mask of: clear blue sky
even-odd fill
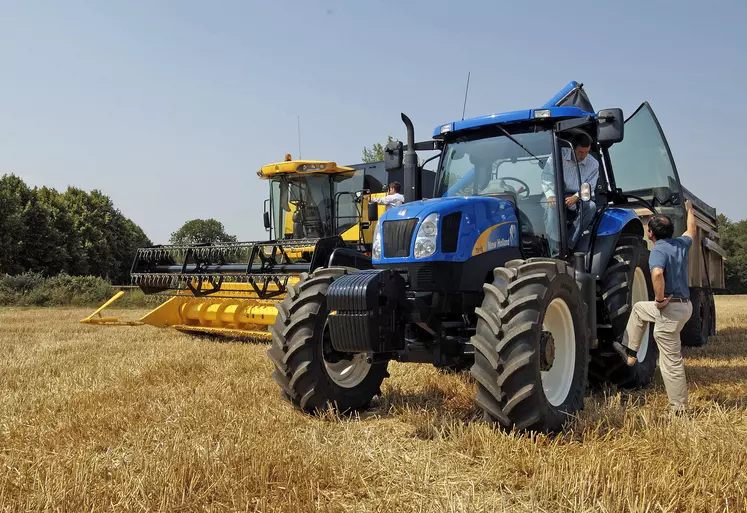
[[[296,116],[301,116],[302,157],[358,163],[362,147],[390,135],[405,138],[399,115],[404,110],[414,121],[418,138],[427,139],[435,125],[460,117],[467,71],[473,73],[466,116],[539,106],[571,79],[583,82],[596,108],[621,107],[628,115],[644,100],[650,101],[670,142],[684,185],[732,219],[747,218],[745,139],[747,116],[747,2],[630,1],[620,2],[526,2],[414,0],[172,1],[0,1],[0,173],[16,173],[30,184],[102,190],[155,241],[162,242],[187,219],[215,217],[242,240],[265,237],[260,216],[268,185],[255,177],[260,166],[297,153]]]

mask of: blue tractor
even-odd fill
[[[569,415],[581,409],[589,381],[638,388],[651,382],[658,354],[652,333],[647,333],[635,367],[627,367],[613,351],[612,343],[621,338],[634,302],[654,299],[643,223],[636,211],[672,213],[679,231],[685,228],[681,185],[668,146],[651,107],[646,102],[626,121],[620,108],[595,112],[581,84],[572,82],[542,107],[462,120],[437,126],[431,141],[415,143],[413,125],[404,114],[408,143],[391,142],[386,148],[387,170],[404,169],[405,204],[385,212],[375,231],[371,261],[361,258],[350,259],[351,267],[325,267],[303,276],[280,305],[268,355],[275,366],[273,376],[285,398],[302,411],[312,412],[332,406],[342,411],[364,409],[379,392],[389,361],[431,363],[442,369],[469,370],[478,384],[476,402],[487,420],[508,429],[557,431]],[[572,141],[582,133],[591,139],[591,156],[600,164],[597,183],[583,182]],[[417,151],[437,151],[438,167],[433,199],[422,200]],[[564,199],[571,183],[576,182],[576,209],[567,207]]]

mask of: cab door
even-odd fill
[[[625,194],[638,196],[651,203],[658,212],[671,217],[675,226],[675,236],[684,233],[686,223],[683,191],[675,163],[668,144],[660,125],[650,105],[646,101],[625,121],[624,140],[609,147],[609,153],[616,187],[621,189]]]

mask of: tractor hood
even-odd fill
[[[497,215],[505,215],[509,212],[515,216],[513,205],[510,201],[498,198],[473,196],[474,197],[449,197],[435,198],[408,203],[391,209],[382,216],[381,221],[390,221],[415,218],[422,219],[434,212],[442,216],[457,211],[461,211],[465,214],[480,212],[481,213]]]
[[[380,232],[381,242],[384,248],[380,259],[374,259],[374,264],[411,263],[431,261],[463,261],[492,249],[511,247],[518,247],[518,221],[514,206],[510,201],[498,198],[473,196],[438,198],[407,203],[389,210],[380,219]],[[415,259],[414,245],[417,235],[423,221],[431,214],[438,214],[438,250],[430,256]],[[501,239],[500,244],[492,244],[493,239]]]

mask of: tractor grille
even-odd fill
[[[410,257],[410,247],[414,231],[419,219],[407,219],[409,220],[391,221],[387,221],[383,223],[383,237],[384,241],[383,252],[385,258]]]
[[[452,253],[457,251],[459,231],[461,222],[462,212],[454,212],[443,217],[441,229],[442,233],[441,240],[441,250],[445,253]]]

